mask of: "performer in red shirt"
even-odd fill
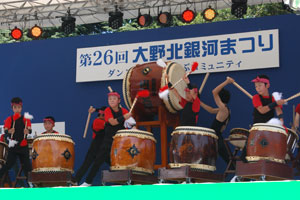
[[[253,107],[254,105],[253,118],[253,123],[265,123],[267,122],[274,117],[276,111],[278,117],[282,122],[283,124],[283,114],[281,105],[285,104],[285,100],[281,100],[275,101],[274,97],[271,95],[269,95],[269,91],[270,85],[269,77],[265,75],[260,75],[251,81],[255,84],[255,88],[258,94],[254,95],[252,99]]]
[[[94,163],[86,179],[86,181],[80,186],[91,186],[92,182],[98,171],[103,162],[109,162],[110,160],[110,156],[111,146],[113,141],[113,137],[116,133],[118,130],[125,129],[124,125],[124,121],[130,118],[131,117],[131,113],[130,113],[124,108],[120,106],[121,98],[120,100],[120,95],[116,92],[110,92],[108,95],[108,101],[109,107],[105,109],[104,113],[105,117],[105,133],[104,140],[101,146]]]
[[[19,158],[21,165],[22,163],[24,173],[27,178],[28,172],[32,169],[29,157],[29,151],[27,141],[26,139],[27,135],[31,133],[31,122],[29,119],[25,119],[23,115],[21,115],[23,105],[22,100],[18,97],[16,97],[11,100],[11,105],[14,115],[10,116],[5,120],[4,129],[5,134],[4,139],[9,146],[8,150],[8,154],[6,163],[0,170],[0,180],[4,174],[15,164],[17,157]]]
[[[93,139],[91,144],[85,157],[85,159],[83,163],[77,172],[75,176],[75,179],[78,184],[82,178],[86,172],[87,172],[91,165],[96,160],[97,156],[100,152],[99,151],[103,141],[105,133],[104,129],[105,125],[104,116],[104,110],[108,107],[104,106],[99,109],[96,109],[92,107],[88,110],[89,113],[98,112],[98,116],[97,117],[93,122],[92,127],[93,133],[92,137]],[[104,160],[108,163],[111,162],[108,160]]]
[[[186,83],[188,87],[185,89],[186,97],[186,98],[181,97],[176,88],[172,88],[172,83],[168,82],[168,86],[170,91],[173,91],[176,96],[180,101],[179,103],[183,108],[181,112],[180,121],[180,126],[196,126],[198,120],[198,116],[200,108],[200,100],[198,96],[197,90],[197,86],[193,85],[192,86],[189,79],[185,74],[183,78],[183,79]],[[167,76],[167,81],[168,81],[168,77]]]
[[[43,121],[44,121],[44,127],[46,131],[40,134],[47,134],[54,133],[58,133],[57,131],[53,130],[53,129],[55,125],[55,121],[54,117],[50,116],[46,116],[48,117],[45,117]]]

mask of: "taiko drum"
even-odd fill
[[[176,168],[184,166],[190,166],[191,168],[204,170],[207,171],[216,171],[217,150],[218,152],[217,143],[218,138],[216,135],[214,130],[208,128],[187,126],[179,126],[172,132],[172,136],[169,153],[170,157],[170,162],[169,164],[171,168]]]
[[[261,160],[268,160],[281,163],[284,163],[285,158],[287,151],[287,133],[285,129],[281,126],[277,125],[262,123],[256,123],[251,128],[247,143],[247,154],[246,158],[249,162]]]
[[[125,170],[123,169],[133,170],[134,172],[151,174],[154,172],[155,154],[156,150],[155,145],[156,141],[152,133],[135,129],[125,130],[119,130],[115,136],[112,144],[111,151],[111,170]]]
[[[136,95],[139,90],[146,89],[150,91],[150,96],[146,98],[139,98],[134,108],[133,112],[142,120],[152,120],[157,113],[160,105],[165,105],[169,112],[174,113],[182,109],[182,107],[173,92],[170,92],[167,99],[163,100],[160,99],[158,93],[159,93],[159,89],[166,85],[165,74],[168,74],[169,80],[173,85],[175,83],[183,77],[185,73],[185,69],[179,64],[174,62],[170,62],[166,63],[166,67],[162,67],[156,64],[156,62],[144,63],[146,64],[137,65],[129,69],[123,81],[123,90],[124,100],[127,107],[131,108],[133,102]],[[186,89],[186,84],[183,80],[175,87],[181,96],[185,97],[184,87]]]
[[[70,136],[62,134],[43,134],[43,135],[36,137],[33,142],[32,153],[32,164],[33,172],[38,172],[59,171],[68,171],[73,172],[75,156],[74,149],[74,143]]]

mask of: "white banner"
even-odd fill
[[[198,62],[199,66],[195,73],[220,72],[257,69],[279,67],[279,42],[278,29],[269,30],[221,35],[170,40],[128,44],[77,49],[76,74],[76,82],[84,82],[122,79],[128,70],[137,64],[141,64],[155,61],[159,59],[166,61],[170,61],[180,63],[188,72],[193,62]]]

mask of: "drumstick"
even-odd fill
[[[83,138],[85,138],[87,133],[88,127],[90,120],[91,116],[91,112],[89,112],[87,119],[85,128]],[[90,110],[91,109],[94,107],[90,106]]]
[[[111,92],[113,92],[113,91],[111,87],[112,86],[108,86],[108,90]]]
[[[16,127],[15,126],[15,120],[13,120],[13,123],[12,128]],[[13,137],[14,133],[11,134],[11,140]]]
[[[24,120],[26,120],[25,123],[25,130],[27,126],[27,119]],[[24,134],[24,140],[26,138],[26,134]]]
[[[204,87],[209,76],[209,72],[207,72],[203,80],[199,90],[199,95],[200,95]]]
[[[291,100],[300,96],[300,92],[290,97],[285,100],[286,102]]]
[[[131,108],[129,112],[131,113],[137,101],[138,97],[136,96],[133,103]]]
[[[243,88],[238,84],[235,82],[233,82],[234,85],[245,94],[250,98],[252,99],[254,97],[249,93]]]
[[[138,98],[140,97],[145,98],[149,96],[150,94],[149,90],[141,90],[139,91],[138,91],[133,103],[131,108],[129,112],[131,113],[136,103]]]

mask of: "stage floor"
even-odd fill
[[[210,183],[188,184],[167,184],[145,185],[108,186],[76,187],[35,188],[23,188],[11,189],[1,188],[0,193],[1,199],[7,198],[12,199],[17,199],[44,200],[49,199],[54,200],[65,199],[82,199],[118,199],[143,200],[147,199],[151,200],[158,199],[181,200],[210,199],[252,199],[257,199],[261,200],[272,199],[296,199],[298,189],[300,188],[300,181],[280,181],[276,182],[246,182],[224,183]]]

